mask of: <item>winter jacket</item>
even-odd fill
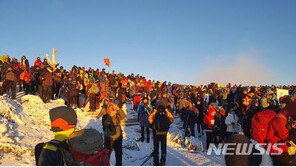
[[[39,77],[42,82],[42,86],[52,86],[53,84],[53,77],[52,73],[48,72],[49,71],[46,71],[42,72],[40,77]]]
[[[36,68],[37,67],[41,67],[42,63],[42,61],[40,60],[36,60],[34,63],[34,67]]]
[[[286,111],[282,111],[276,115],[274,119],[270,122],[268,131],[267,133],[268,143],[270,143],[273,145],[277,143],[286,143],[289,136],[289,131],[286,126],[288,122],[287,123],[286,116]],[[288,150],[288,146],[286,144],[282,146],[277,146],[280,148],[285,152],[289,151]],[[273,149],[271,149],[271,153],[276,153],[277,151]]]
[[[214,113],[217,111],[213,108],[209,109],[209,110],[206,116],[205,115],[203,122],[204,120],[204,123],[206,126],[208,130],[213,130],[215,122],[213,113]]]
[[[225,123],[225,118],[226,120],[225,114],[219,113],[217,113],[214,119],[215,120],[214,129],[217,134],[218,135],[222,137],[225,137],[226,135],[226,131],[227,127]]]
[[[78,96],[78,91],[76,82],[71,82],[73,83],[69,83],[68,88],[69,92],[69,96],[72,97]]]
[[[198,110],[196,108],[192,107],[188,107],[187,109],[186,107],[186,111],[185,116],[186,114],[185,118],[186,116],[185,122],[186,120],[186,124],[190,124],[189,125],[197,123],[197,118],[199,114]]]
[[[238,116],[234,113],[236,112],[230,111],[232,112],[229,112],[225,120],[225,124],[227,125],[227,130],[225,131],[230,132],[237,132],[239,131],[238,126]]]
[[[149,104],[147,108],[143,103],[139,103],[141,104],[139,105],[137,111],[139,115],[139,123],[141,127],[149,127],[148,122],[148,118],[150,113],[152,109],[152,108]]]
[[[25,71],[21,73],[20,78],[21,80],[27,83],[30,83],[31,77],[32,76],[29,72],[25,72]]]
[[[25,68],[29,68],[29,63],[28,59],[24,59],[26,60],[22,60],[21,63],[21,67]]]
[[[6,73],[5,78],[6,80],[13,81],[17,81],[17,78],[15,72],[11,71],[10,71]]]
[[[64,166],[67,164],[65,164],[63,155],[56,145],[59,145],[59,148],[64,148],[67,152],[69,147],[68,145],[65,141],[70,137],[68,136],[74,132],[74,129],[69,129],[69,130],[57,132],[54,132],[55,137],[54,138],[55,143],[58,143],[54,145],[49,142],[44,145],[40,153],[37,164],[39,166]]]
[[[141,97],[142,96],[138,95],[134,97],[133,100],[133,105],[137,107],[138,107],[141,101]]]

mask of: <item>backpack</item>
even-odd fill
[[[35,162],[37,167],[38,165],[38,163],[42,150],[46,144],[47,144],[51,145],[55,147],[61,152],[63,159],[64,165],[72,166],[76,166],[79,165],[78,163],[74,161],[73,157],[70,152],[66,150],[64,145],[66,144],[66,141],[62,142],[54,139],[50,141],[45,143],[40,143],[35,146]]]
[[[102,121],[104,133],[105,136],[112,136],[116,134],[116,128],[112,120],[112,117],[110,115],[106,114],[102,117]]]
[[[168,131],[170,126],[170,122],[167,116],[165,109],[161,110],[158,110],[155,116],[154,125],[155,130],[159,132],[166,132]]]
[[[35,157],[36,165],[37,165],[39,158],[41,152],[45,144],[49,144],[53,145],[58,148],[59,151],[61,151],[65,163],[70,166],[74,165],[76,166],[80,165],[87,166],[110,166],[109,158],[108,154],[109,150],[103,147],[104,144],[102,134],[97,131],[94,129],[85,129],[72,133],[67,141],[69,145],[69,151],[64,149],[61,145],[62,142],[56,140],[52,140],[46,143],[40,143],[35,146]]]
[[[94,129],[85,129],[72,133],[74,134],[71,134],[68,140],[69,146],[69,150],[75,161],[76,162],[81,165],[86,166],[110,166],[109,158],[108,154],[109,150],[105,148],[104,147],[104,141],[101,133]]]
[[[275,117],[276,113],[272,110],[264,110],[255,114],[252,119],[251,128],[251,135],[253,139],[259,143],[266,143],[267,141],[267,133],[269,125],[273,118]]]

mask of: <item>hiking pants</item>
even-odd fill
[[[109,161],[110,159],[110,158],[113,148],[115,152],[116,164],[114,165],[118,166],[122,166],[122,140],[123,138],[122,133],[119,138],[118,137],[115,141],[111,141],[113,140],[108,136],[105,136],[104,139],[104,144],[105,148],[109,149]]]
[[[154,153],[153,158],[154,166],[158,166],[160,165],[164,166],[166,161],[166,155],[167,149],[166,151],[167,143],[167,135],[156,135],[156,133],[157,132],[153,131],[153,135],[154,149]],[[159,163],[159,160],[159,144],[161,144],[161,159]]]
[[[53,89],[53,91],[52,95],[53,93],[52,97],[53,101],[56,96],[56,98],[60,98],[60,89],[62,85],[61,83],[56,83],[55,81]]]
[[[202,135],[203,135],[204,128],[204,124],[203,124],[202,120],[198,120],[197,125],[197,129],[199,134]]]
[[[69,96],[69,106],[72,107],[74,106],[78,107],[77,102],[77,96]]]
[[[214,135],[212,131],[207,131],[206,134],[207,138],[206,143],[206,147],[208,150],[209,144],[214,142]]]
[[[46,103],[47,102],[51,99],[52,95],[52,86],[46,86],[42,85],[41,88],[40,93],[42,94],[40,96],[42,100]]]
[[[194,125],[196,124],[193,123],[191,124],[189,124],[189,128],[191,133],[191,136],[195,137],[195,130]]]
[[[31,88],[29,83],[23,82],[23,88],[25,92],[25,95],[29,94],[31,92]]]
[[[96,95],[94,94],[89,94],[89,97],[88,97],[90,105],[90,109],[91,111],[95,111],[96,109]]]
[[[146,129],[147,136],[147,140],[148,144],[150,140],[150,135],[149,128],[147,127],[141,126],[141,141],[143,142],[145,138],[144,137],[144,130]]]
[[[2,87],[3,87],[3,92],[6,92],[9,96],[9,91],[11,90],[11,96],[10,96],[12,99],[16,99],[16,81],[5,80]]]

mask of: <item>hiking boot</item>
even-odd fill
[[[165,159],[161,159],[161,164],[160,162],[161,166],[165,166],[166,159],[165,161]]]

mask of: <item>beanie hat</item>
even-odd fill
[[[228,146],[228,148],[232,148],[230,151],[230,149],[226,152],[231,153],[233,153],[233,155],[225,155],[225,162],[227,166],[256,166],[260,165],[262,160],[262,156],[260,155],[254,155],[254,153],[256,153],[260,152],[253,147],[251,155],[245,155],[237,154],[237,152],[241,152],[241,148],[242,149],[240,146],[240,150],[236,150],[239,149],[236,144],[235,146]],[[244,135],[238,134],[236,134],[231,137],[230,138],[227,142],[228,143],[244,144],[248,144],[247,150],[252,146],[250,143],[250,142],[249,138]]]
[[[77,116],[75,110],[74,110],[71,108],[64,106],[60,106],[62,107],[57,107],[50,110],[49,112],[51,124],[51,129],[53,132],[64,131],[68,130],[72,128],[75,128],[77,123]]]
[[[157,103],[157,109],[161,109],[159,110],[165,109],[166,106],[165,106],[164,102],[160,101]]]

